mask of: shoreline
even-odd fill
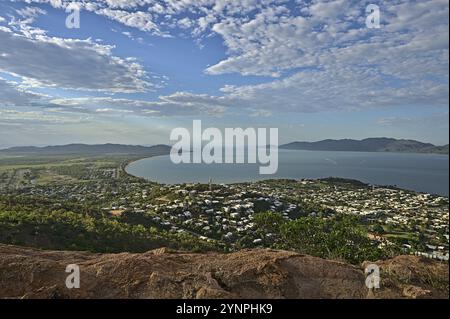
[[[133,163],[144,159],[149,159],[155,157],[162,156],[166,156],[170,154],[160,154],[158,155],[152,155],[143,157],[135,158],[131,158],[126,160],[120,164],[120,168],[123,173],[127,176],[133,178],[143,179],[147,181],[158,183],[160,182],[158,182],[138,176],[133,175],[127,172],[127,167]]]
[[[359,182],[368,186],[373,186],[379,188],[389,188],[403,191],[412,193],[423,194],[427,194],[435,196],[440,196],[444,197],[449,198],[449,194],[433,193],[431,192],[421,191],[405,188],[397,185],[381,184],[376,184],[368,182],[363,181],[359,179],[335,176],[327,176],[329,177],[307,178],[285,178],[281,177],[269,178],[258,180],[252,180],[229,182],[221,182],[215,184],[224,184],[228,185],[250,183],[254,183],[266,181],[289,180],[297,181],[308,180],[314,181],[332,179],[339,179],[350,182],[353,181]],[[125,161],[121,164],[121,168],[125,175],[131,178],[141,179],[146,181],[163,185],[177,185],[189,183],[198,184],[208,184],[205,182],[182,182],[170,183],[162,182],[139,176],[133,175],[127,172],[127,167],[131,164],[138,161],[146,159],[150,159],[154,157],[161,156],[170,155],[168,154],[159,154],[161,155],[156,155],[136,158]]]

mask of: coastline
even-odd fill
[[[130,174],[127,170],[127,167],[133,163],[144,159],[148,159],[159,156],[165,156],[170,154],[159,154],[157,155],[152,155],[142,156],[135,158],[130,158],[124,161],[120,164],[120,168],[124,175],[128,177],[133,178],[141,179],[152,182],[158,183],[158,182],[148,179]]]
[[[301,178],[293,176],[287,179],[298,180],[306,179],[317,180],[329,178],[339,178],[359,181],[365,184],[381,187],[403,190],[409,192],[437,195],[447,197],[450,195],[445,191],[439,191],[422,189],[418,189],[413,187],[403,186],[393,183],[378,183],[365,179],[355,177],[343,176],[329,172],[330,174],[313,178],[309,177],[303,177]],[[158,156],[167,155],[169,154],[157,154],[159,155],[139,156],[129,158],[121,164],[121,170],[124,171],[125,175],[131,178],[139,179],[160,184],[182,184],[182,181],[174,182],[158,180],[158,177],[149,177],[134,175],[128,171],[128,166],[131,164],[140,160],[149,159]],[[249,180],[222,182],[225,184],[230,184],[251,183],[257,180],[247,179]],[[415,153],[415,155],[421,155],[436,156],[445,158],[447,156],[443,154],[431,154]],[[413,155],[413,153],[376,152],[365,152],[376,154],[384,153],[391,154],[404,154]],[[258,180],[258,181],[265,180],[277,180],[286,179],[286,177],[276,177]],[[205,184],[205,182],[198,181],[199,184]],[[289,152],[295,150],[283,150]],[[308,152],[317,152],[315,151],[305,151]],[[299,149],[294,151],[300,151]]]

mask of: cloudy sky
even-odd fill
[[[448,144],[449,114],[449,50],[449,0],[401,0],[371,1],[330,0],[101,0],[76,2],[81,9],[79,29],[66,27],[67,7],[74,1],[54,0],[0,0],[0,146],[61,144],[74,142],[97,143],[105,142],[143,144],[168,143],[171,128],[190,127],[193,119],[202,119],[204,127],[279,127],[280,143],[295,140],[313,141],[328,138],[361,138],[381,136],[416,139],[437,144]],[[366,26],[366,6],[373,3],[380,7],[381,28],[371,29]]]

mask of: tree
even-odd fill
[[[286,221],[282,215],[278,213],[272,212],[263,212],[265,213],[261,213],[254,215],[253,221],[257,226],[258,231],[263,232],[267,234],[268,233],[279,234],[280,232],[280,228]]]
[[[380,235],[384,234],[385,232],[384,228],[381,225],[377,224],[372,227],[372,230],[375,234]]]

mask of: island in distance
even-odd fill
[[[146,147],[114,144],[96,145],[71,144],[63,146],[13,148],[0,153],[0,292],[0,298],[240,298],[443,298],[448,299],[448,197],[362,183],[354,180],[338,178],[312,179],[279,179],[229,184],[211,184],[187,183],[163,184],[131,175],[125,170],[126,163],[145,157],[168,154],[170,146]],[[365,285],[366,275],[365,270],[368,263],[375,263],[383,274],[379,291],[369,291]],[[80,265],[81,278],[90,278],[77,289],[67,289],[65,267],[69,264]],[[447,162],[446,156],[435,156]]]
[[[301,142],[297,141],[279,146],[283,149],[301,150],[322,151],[350,151],[373,152],[396,152],[425,153],[449,154],[449,145],[437,146],[430,143],[425,143],[413,140],[398,139],[381,137],[383,138],[369,138],[361,140],[347,139],[334,140],[330,139],[314,142]]]
[[[336,140],[330,139],[314,142],[303,142],[297,141],[281,145],[280,149],[323,151],[350,151],[373,152],[397,152],[449,154],[449,145],[437,146],[430,143],[426,143],[413,140],[409,140],[389,138],[381,137],[383,138],[369,138],[361,140],[347,139],[342,139]],[[1,150],[2,153],[42,154],[51,155],[84,154],[116,154],[121,153],[125,154],[148,155],[152,156],[169,154],[171,146],[165,145],[144,146],[134,145],[107,144],[97,145],[75,144],[65,145],[38,147],[33,146],[13,147]]]

